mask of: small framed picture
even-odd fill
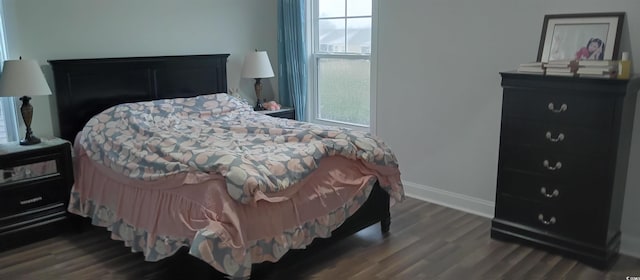
[[[547,62],[555,60],[616,60],[618,57],[619,45],[625,13],[621,12],[613,13],[564,14],[545,15],[544,20],[539,48],[538,52],[537,61],[543,62]]]

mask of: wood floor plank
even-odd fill
[[[392,208],[392,221],[390,234],[383,236],[378,224],[337,242],[311,246],[306,250],[293,250],[278,263],[256,265],[252,279],[364,279],[477,279],[624,279],[628,276],[640,276],[640,259],[622,255],[608,271],[597,270],[574,260],[531,247],[509,242],[497,241],[490,238],[490,219],[414,199],[410,198]],[[170,258],[157,262],[145,262],[142,253],[133,253],[120,241],[111,240],[109,232],[102,228],[94,227],[82,233],[69,233],[0,253],[0,279],[150,279],[219,279],[221,274],[182,251]]]
[[[541,261],[541,260],[547,253],[543,251],[537,250],[532,250],[527,254],[520,260],[513,265],[510,269],[506,271],[503,275],[505,279],[525,279],[524,276],[531,268]]]
[[[567,275],[568,272],[572,270],[575,266],[578,266],[578,263],[573,261],[561,260],[552,268],[551,269],[545,276],[546,279],[564,279]]]
[[[559,256],[551,254],[545,254],[542,259],[533,266],[527,272],[523,273],[523,279],[542,279],[546,273],[548,273],[557,263],[561,261],[561,259]]]
[[[476,275],[483,275],[487,276],[491,274],[498,274],[496,270],[506,269],[507,265],[506,264],[509,257],[515,251],[520,247],[515,244],[504,244],[494,241],[490,241],[482,248],[488,250],[488,254],[484,255],[485,256],[479,255],[477,256],[480,257],[477,262],[468,263],[476,273]],[[492,278],[487,277],[488,280]]]

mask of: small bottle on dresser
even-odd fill
[[[629,53],[627,52],[623,52],[618,67],[618,79],[629,79],[630,77],[631,62],[629,59]]]

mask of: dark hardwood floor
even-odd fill
[[[317,243],[306,250],[289,252],[279,263],[257,265],[251,279],[467,279],[624,279],[628,276],[640,276],[640,260],[622,255],[609,271],[600,271],[570,259],[521,245],[491,240],[489,236],[490,219],[485,218],[414,199],[408,198],[404,203],[398,204],[392,208],[392,221],[390,234],[384,238],[380,233],[378,224],[336,243]],[[169,259],[154,263],[145,262],[141,253],[132,253],[118,241],[111,240],[107,231],[102,228],[94,228],[82,233],[60,235],[56,237],[0,253],[0,279],[219,279],[221,275],[183,252]]]

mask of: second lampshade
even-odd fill
[[[245,78],[254,78],[255,82],[254,86],[257,98],[257,102],[254,110],[264,110],[262,103],[261,93],[262,89],[261,78],[269,78],[274,76],[270,61],[266,51],[257,51],[248,53],[245,57],[242,69],[242,73],[241,76]]]

